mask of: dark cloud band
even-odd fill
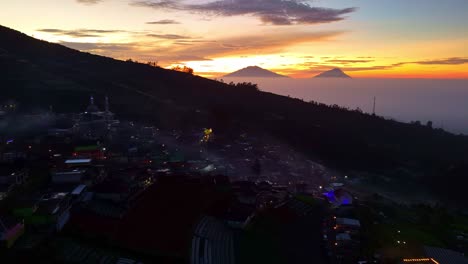
[[[156,21],[146,22],[146,24],[161,25],[178,24],[180,24],[180,22],[174,20],[168,19],[163,19],[165,20],[160,20]]]
[[[165,9],[180,10],[205,14],[212,15],[228,16],[245,15],[251,15],[257,17],[265,24],[282,25],[307,24],[313,24],[328,23],[343,20],[345,15],[355,12],[356,8],[347,8],[341,9],[314,7],[307,3],[297,0],[221,0],[200,4],[193,4],[178,0],[153,0],[141,1],[133,1],[133,5],[148,7],[156,9]]]

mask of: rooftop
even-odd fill
[[[336,240],[339,241],[347,241],[351,240],[351,238],[349,234],[347,233],[339,233],[337,234],[336,235]]]
[[[91,163],[92,159],[70,159],[65,161],[65,164],[82,164]]]
[[[337,218],[336,220],[337,224],[344,225],[360,227],[360,221],[356,219],[346,218]]]

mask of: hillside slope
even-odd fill
[[[318,157],[332,166],[346,170],[363,170],[392,175],[400,168],[411,171],[415,181],[434,182],[442,178],[437,172],[446,170],[455,163],[468,161],[468,137],[455,135],[423,126],[405,124],[336,107],[304,102],[300,100],[258,91],[236,89],[226,84],[196,76],[132,62],[126,62],[73,50],[60,45],[37,40],[13,30],[0,26],[0,81],[3,99],[15,99],[25,108],[41,107],[46,109],[52,105],[56,111],[80,111],[86,105],[90,93],[99,98],[109,94],[112,108],[121,118],[129,117],[167,127],[184,128],[191,125],[211,126],[219,133],[238,131],[239,127],[268,133],[311,156]],[[459,182],[467,180],[456,175],[451,178]],[[459,196],[455,191],[446,195]]]

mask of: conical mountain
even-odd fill
[[[334,69],[327,71],[321,73],[315,76],[314,78],[351,78],[350,76],[345,73],[340,69],[338,68],[334,68]]]

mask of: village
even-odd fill
[[[100,111],[92,95],[89,104],[82,113],[72,114],[43,113],[39,115],[22,115],[21,120],[8,126],[23,125],[23,130],[10,130],[1,137],[0,158],[0,240],[5,259],[21,259],[25,262],[46,258],[48,263],[276,263],[301,263],[304,258],[316,263],[365,263],[379,260],[379,256],[367,255],[361,247],[361,223],[355,209],[360,200],[347,189],[348,176],[338,174],[296,152],[271,138],[239,131],[237,138],[227,138],[210,128],[193,129],[189,131],[165,130],[128,121],[119,121],[110,110],[108,97],[104,99],[104,110]],[[2,112],[2,120],[7,120],[14,105],[8,104]],[[35,123],[30,127],[25,126],[27,122]]]

